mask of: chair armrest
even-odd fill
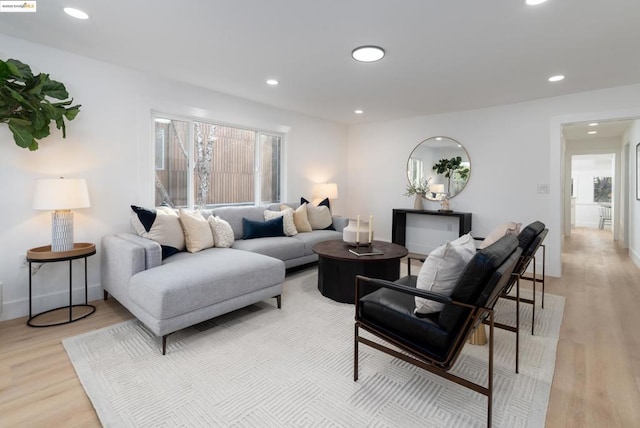
[[[420,297],[440,303],[455,303],[450,297],[442,294],[394,283],[389,281],[378,279],[369,278],[364,276],[358,275],[356,278],[356,294],[358,291],[358,286],[360,281],[368,282],[378,287],[390,289],[403,293],[412,295],[415,297]]]

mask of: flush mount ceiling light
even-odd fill
[[[536,5],[542,4],[543,3],[547,1],[548,0],[526,0],[526,4],[531,6]]]
[[[279,81],[275,79],[270,79],[266,80],[266,83],[271,86],[277,86],[279,83]]]
[[[563,75],[556,75],[548,78],[548,81],[551,82],[556,82],[561,81],[565,79],[565,76]]]
[[[354,113],[359,115],[364,113],[365,112],[361,109],[357,109],[353,111],[355,112]]]
[[[79,19],[85,20],[89,18],[88,14],[80,10],[75,8],[67,7],[68,8],[64,8],[64,12],[73,17]]]
[[[373,62],[381,60],[385,55],[385,51],[381,47],[368,45],[370,46],[363,46],[355,48],[352,52],[352,58],[357,61],[362,62]]]

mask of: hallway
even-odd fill
[[[555,370],[546,422],[546,427],[640,427],[640,309],[640,271],[627,255],[627,250],[621,248],[613,241],[611,231],[586,228],[574,228],[570,237],[565,238],[562,258],[563,268],[563,278],[547,278],[546,292],[567,297],[561,330]]]

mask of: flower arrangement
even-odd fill
[[[405,196],[418,195],[424,198],[430,189],[430,184],[431,176],[427,179],[421,179],[415,182],[413,182],[407,185]]]

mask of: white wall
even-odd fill
[[[640,120],[635,120],[629,132],[629,153],[628,151],[630,170],[630,184],[629,189],[631,193],[630,197],[629,216],[629,253],[635,264],[640,267],[640,201],[636,199],[637,175],[640,170],[638,163],[638,157],[636,154],[636,147],[640,142]]]
[[[286,133],[285,148],[287,184],[284,199],[297,200],[301,195],[312,199],[315,183],[331,181],[338,184],[342,197],[332,203],[336,214],[346,213],[347,199],[346,186],[347,128],[343,126],[195,87],[170,81],[20,40],[0,35],[0,55],[3,59],[16,58],[31,66],[34,72],[45,72],[66,85],[69,92],[82,107],[79,116],[68,125],[65,140],[56,129],[42,143],[39,151],[29,152],[16,146],[5,124],[0,127],[0,182],[3,208],[0,212],[0,282],[4,282],[4,309],[1,320],[28,314],[28,273],[22,263],[27,249],[48,244],[50,240],[50,213],[32,210],[31,206],[36,179],[61,176],[87,179],[92,208],[75,211],[75,240],[99,243],[102,236],[110,233],[128,230],[129,204],[152,205],[154,200],[151,111],[155,110],[171,114],[210,119],[227,123]],[[65,263],[46,264],[34,277],[34,312],[65,304],[68,276],[68,269]],[[97,255],[89,258],[90,300],[101,297],[99,250]],[[74,262],[75,287],[81,288],[82,263]]]
[[[348,170],[350,215],[372,213],[376,218],[376,235],[382,239],[391,240],[391,213],[393,208],[412,207],[413,200],[402,195],[406,185],[406,162],[410,152],[417,143],[431,136],[442,135],[456,139],[466,148],[472,163],[470,180],[465,190],[451,201],[452,209],[473,214],[473,234],[483,236],[503,221],[518,221],[526,225],[535,220],[543,221],[550,231],[546,241],[547,251],[547,274],[558,276],[562,272],[560,263],[563,205],[561,124],[571,122],[640,116],[640,84],[621,88],[616,88],[505,106],[445,114],[419,117],[350,127],[349,134]],[[538,184],[549,186],[549,194],[538,193]],[[437,203],[429,202],[429,209],[438,209]]]

